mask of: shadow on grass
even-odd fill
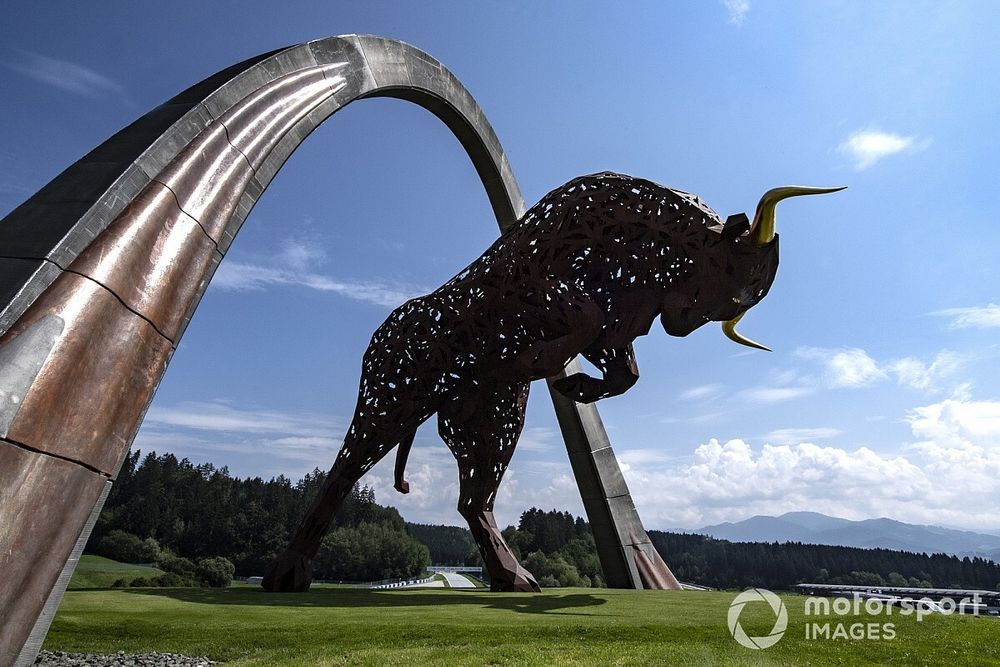
[[[181,601],[202,604],[294,607],[315,608],[360,608],[436,606],[455,605],[477,605],[484,608],[501,609],[522,613],[541,614],[580,615],[565,610],[599,606],[606,603],[605,599],[588,593],[546,594],[510,594],[450,589],[432,592],[411,590],[381,591],[366,589],[319,589],[303,593],[269,593],[259,589],[236,588],[220,589],[168,588],[161,589],[148,588],[144,589],[120,589],[127,594],[167,597]]]

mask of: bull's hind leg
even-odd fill
[[[524,416],[530,384],[515,383],[509,386],[481,385],[473,394],[449,401],[439,412],[439,433],[458,460],[460,476],[460,494],[458,510],[467,521],[490,576],[492,591],[540,591],[534,576],[520,565],[497,527],[492,511],[498,488],[513,453],[524,423]]]
[[[309,589],[312,578],[311,563],[340,506],[361,477],[398,444],[408,447],[417,428],[429,415],[425,414],[410,415],[394,423],[368,420],[360,410],[355,416],[341,449],[317,496],[313,501],[293,538],[286,549],[271,565],[262,582],[263,589],[275,592],[301,592]]]

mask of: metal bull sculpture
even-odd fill
[[[530,382],[555,375],[580,354],[603,373],[600,379],[579,372],[554,382],[556,391],[585,403],[626,392],[640,377],[631,342],[648,332],[657,316],[668,335],[685,336],[709,321],[719,321],[729,339],[766,350],[734,330],[741,317],[767,294],[779,263],[774,206],[786,197],[832,192],[842,188],[783,187],[765,193],[751,222],[741,213],[724,221],[696,196],[633,177],[604,173],[577,178],[546,195],[480,257],[441,288],[398,307],[376,331],[364,356],[357,409],[341,450],[319,494],[285,552],[272,565],[262,584],[271,591],[301,591],[310,587],[310,563],[341,502],[361,476],[398,445],[394,486],[404,494],[410,489],[402,474],[417,426],[437,413],[439,434],[457,458],[460,474],[459,511],[467,521],[489,572],[493,590],[538,591],[534,576],[519,565],[500,533],[492,513],[494,499],[522,430]]]

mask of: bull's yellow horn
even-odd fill
[[[771,349],[761,344],[747,338],[738,333],[735,327],[745,313],[742,313],[731,320],[722,323],[722,329],[724,334],[730,339],[737,343],[750,347],[770,352]]]
[[[757,245],[769,244],[775,235],[775,210],[777,203],[784,199],[797,196],[829,193],[843,190],[847,186],[833,187],[783,186],[769,190],[762,197],[757,207],[750,231],[751,238]]]

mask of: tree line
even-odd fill
[[[772,589],[788,589],[799,583],[823,583],[886,586],[965,588],[1000,590],[1000,564],[984,558],[959,558],[955,555],[914,553],[880,548],[860,548],[796,543],[766,543],[732,542],[699,535],[648,531],[654,545],[679,579],[721,588],[762,587]]]
[[[130,537],[169,556],[182,558],[195,565],[206,558],[221,557],[232,563],[237,576],[262,575],[271,561],[283,550],[312,500],[316,497],[326,474],[317,469],[294,483],[282,475],[266,481],[259,477],[240,479],[230,475],[228,469],[207,464],[195,465],[172,454],[142,454],[138,450],[127,457],[87,545],[87,551],[121,560],[122,553],[113,547]],[[418,576],[429,564],[428,548],[410,535],[405,522],[395,509],[377,505],[372,489],[358,486],[345,501],[314,562],[314,577],[320,580],[363,581]],[[150,558],[151,550],[137,562],[152,562],[162,567],[166,561]]]
[[[914,553],[878,548],[861,548],[793,543],[732,542],[705,536],[652,530],[648,533],[653,544],[679,580],[717,588],[736,589],[751,587],[786,590],[800,583],[821,583],[884,586],[958,588],[1000,590],[1000,564],[985,558],[960,558],[952,555]],[[589,523],[564,511],[532,509],[522,513],[519,524],[502,530],[505,540],[526,567],[535,574],[541,584],[570,586],[603,585],[600,566]],[[432,557],[436,556],[435,541],[427,541]],[[424,527],[424,536],[433,533],[430,529],[447,527]],[[451,540],[457,540],[458,532],[451,532]],[[467,531],[450,527],[448,531]]]
[[[157,562],[165,570],[193,579],[212,577],[224,564],[206,559],[221,557],[232,563],[236,576],[262,575],[271,561],[284,548],[326,476],[318,468],[294,483],[283,475],[271,479],[231,477],[227,469],[207,464],[196,465],[173,455],[135,452],[127,457],[88,544],[87,551],[115,558],[130,549],[146,552],[131,554],[132,562]],[[680,580],[720,588],[762,587],[783,590],[802,582],[995,589],[1000,585],[1000,565],[987,559],[910,553],[901,551],[790,543],[742,543],[689,534],[648,531],[653,544]],[[320,580],[363,581],[419,576],[428,565],[482,565],[482,560],[467,528],[406,523],[395,508],[379,506],[371,489],[359,485],[345,501],[314,562],[314,576]],[[588,522],[567,512],[532,508],[522,514],[517,526],[509,526],[501,532],[514,553],[544,586],[604,586],[603,575]]]

